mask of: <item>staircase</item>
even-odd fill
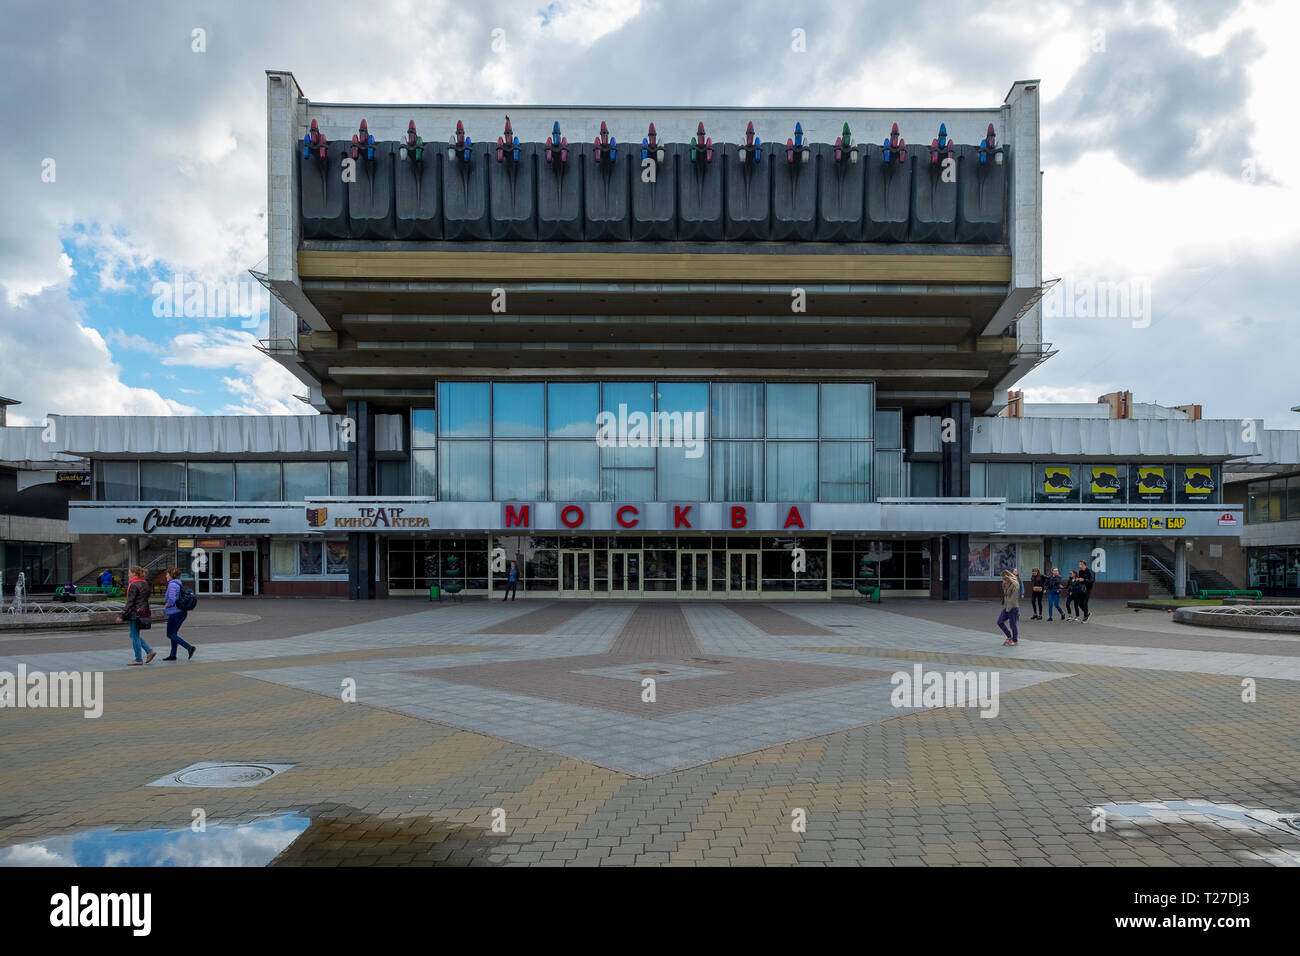
[[[1212,570],[1199,570],[1187,562],[1188,577],[1201,589],[1232,589],[1238,586],[1220,572]],[[1175,560],[1172,551],[1157,542],[1143,542],[1142,547],[1142,554],[1152,556],[1167,568],[1173,569]],[[1155,576],[1159,579],[1163,590],[1168,592],[1170,580],[1156,571]],[[1143,561],[1143,580],[1147,580],[1148,573],[1147,568],[1149,562]]]
[[[175,549],[171,547],[158,546],[144,548],[139,557],[139,563],[147,570],[146,579],[153,583],[172,565],[175,559]],[[96,567],[73,582],[77,587],[90,586],[98,586],[100,575],[105,567]],[[124,588],[129,577],[126,566],[112,565],[107,568],[116,576]]]
[[[1144,567],[1141,573],[1141,580],[1148,585],[1148,596],[1154,599],[1171,598],[1173,595],[1169,585],[1169,580],[1161,573]]]

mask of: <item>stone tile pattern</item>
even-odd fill
[[[1092,806],[1196,799],[1285,812],[1300,811],[1300,676],[1289,653],[1222,640],[1213,651],[1108,623],[1105,605],[1069,639],[1036,640],[1030,627],[1017,649],[1002,649],[978,601],[938,622],[932,606],[785,605],[774,609],[834,635],[774,634],[724,605],[681,605],[702,659],[749,663],[768,662],[880,671],[886,666],[997,667],[1005,683],[1018,670],[1051,677],[1003,694],[996,720],[969,709],[905,711],[875,722],[860,712],[850,725],[656,775],[637,776],[488,733],[474,732],[366,702],[366,674],[432,670],[607,655],[637,610],[628,604],[586,608],[546,633],[482,631],[521,617],[517,608],[470,603],[289,638],[207,644],[196,662],[127,669],[124,651],[88,650],[22,654],[29,667],[81,669],[103,661],[107,707],[99,721],[61,710],[0,710],[0,846],[106,825],[186,827],[196,806],[212,820],[237,821],[278,810],[306,808],[315,822],[276,862],[285,865],[1285,865],[1300,852],[1300,839],[1256,829],[1240,832],[1194,815],[1090,831]],[[296,768],[254,789],[161,790],[145,784],[198,760],[291,762]],[[361,675],[362,703],[257,677],[292,669],[335,668]],[[665,636],[618,646],[640,662],[672,662],[659,648],[681,638]],[[1244,675],[1258,679],[1256,702],[1241,701]],[[738,709],[719,730],[735,731],[751,714]],[[637,721],[662,741],[663,719]],[[806,833],[790,827],[795,809],[806,811]],[[505,832],[491,830],[497,808],[504,810]],[[593,706],[572,705],[585,716],[605,715]],[[18,657],[0,658],[0,670],[12,670]]]

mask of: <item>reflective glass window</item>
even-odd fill
[[[441,382],[438,387],[439,405],[439,438],[489,437],[489,387],[487,382]]]
[[[524,438],[539,438],[543,436],[544,386],[540,383],[494,383],[493,388],[493,433],[495,437]]]
[[[821,434],[822,438],[845,439],[870,439],[872,435],[873,413],[873,400],[872,385],[863,383],[826,383],[821,386]]]

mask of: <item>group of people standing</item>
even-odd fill
[[[1063,580],[1057,567],[1052,567],[1047,575],[1038,568],[1033,568],[1029,582],[1032,611],[1031,620],[1042,620],[1044,596],[1047,603],[1047,620],[1072,620],[1068,615],[1071,611],[1075,622],[1086,622],[1090,619],[1089,598],[1096,578],[1084,560],[1079,560],[1079,570],[1070,572],[1068,578]],[[1023,595],[1023,588],[1017,567],[1002,572],[1001,580],[1002,594],[1002,608],[997,624],[1005,635],[1004,646],[1018,646],[1019,601]],[[1061,609],[1061,598],[1064,593],[1066,610]],[[1052,617],[1054,610],[1060,618]]]
[[[157,655],[141,635],[141,631],[151,627],[150,586],[147,580],[147,572],[143,567],[134,566],[129,569],[130,574],[125,603],[122,613],[117,619],[117,623],[128,623],[134,654],[131,667],[151,663]],[[164,609],[167,620],[166,635],[171,643],[170,655],[163,660],[176,661],[178,648],[185,648],[191,659],[197,648],[179,636],[180,629],[189,613],[177,605],[182,589],[180,568],[172,567],[167,570],[167,585],[164,600]]]

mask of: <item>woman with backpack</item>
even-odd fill
[[[181,572],[179,568],[173,567],[167,570],[168,582],[165,597],[164,607],[167,618],[167,636],[171,643],[170,656],[163,659],[167,661],[177,661],[177,646],[187,648],[188,658],[192,658],[197,648],[178,636],[180,628],[188,616],[188,609],[181,606],[189,603],[192,593],[183,593],[189,590],[184,588],[181,579]]]
[[[157,654],[141,637],[141,630],[151,628],[151,612],[149,604],[150,587],[146,579],[147,573],[143,567],[134,566],[129,569],[129,582],[124,607],[121,615],[117,619],[117,623],[129,622],[130,634],[134,652],[134,660],[130,662],[131,667],[150,663]],[[147,655],[142,661],[142,652]]]

